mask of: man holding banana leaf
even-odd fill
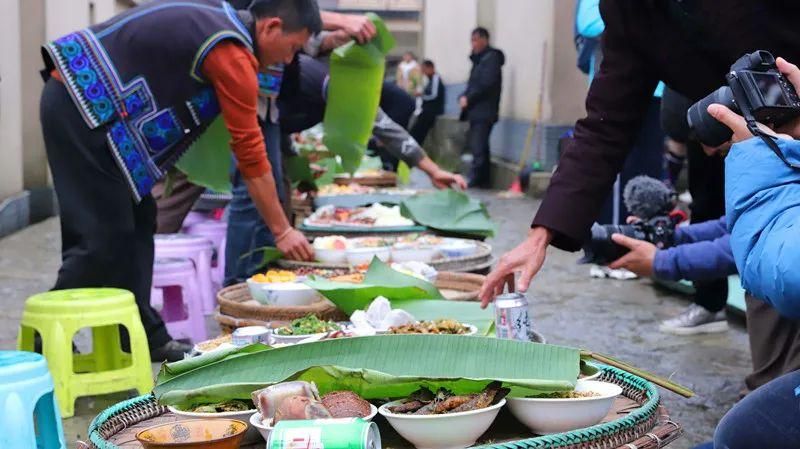
[[[320,14],[315,0],[257,0],[248,11],[237,11],[221,0],[198,0],[191,3],[168,0],[156,0],[130,10],[100,24],[66,35],[44,46],[45,80],[40,112],[48,158],[61,210],[62,265],[54,288],[117,287],[134,292],[154,360],[177,360],[191,348],[171,339],[157,312],[149,304],[154,247],[155,205],[149,190],[221,112],[232,139],[231,145],[253,201],[276,238],[276,245],[288,258],[309,260],[314,252],[303,235],[291,227],[281,209],[257,118],[257,73],[271,64],[289,62],[312,34],[321,30]]]

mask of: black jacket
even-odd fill
[[[469,56],[473,63],[467,87],[463,95],[467,97],[468,107],[462,112],[461,119],[472,121],[497,121],[502,88],[502,67],[505,62],[504,52],[488,46],[483,52]]]
[[[431,78],[429,82],[426,86],[422,96],[423,102],[422,106],[423,112],[437,116],[444,114],[446,93],[444,84],[439,74],[435,73]]]
[[[725,76],[733,62],[742,55],[760,49],[767,50],[794,63],[800,63],[800,2],[793,0],[701,0],[686,1],[638,0],[601,0],[600,7],[605,26],[602,42],[603,61],[591,85],[586,102],[587,116],[576,123],[573,139],[568,143],[533,223],[555,231],[554,245],[565,250],[578,250],[597,216],[641,128],[641,123],[659,80],[694,103],[726,83]]]

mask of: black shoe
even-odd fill
[[[184,359],[184,355],[190,353],[194,349],[192,345],[175,340],[172,340],[158,348],[151,349],[151,361],[155,363],[168,362],[176,362]]]

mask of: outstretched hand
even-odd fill
[[[547,247],[552,239],[552,232],[542,227],[536,227],[529,231],[528,238],[515,248],[502,256],[494,270],[489,274],[480,291],[479,296],[482,308],[486,308],[495,296],[502,294],[508,284],[509,291],[515,291],[526,292],[533,278],[541,268],[545,259]],[[520,273],[519,278],[514,283],[515,273]]]
[[[432,174],[430,177],[434,186],[438,189],[456,188],[462,190],[466,190],[467,186],[465,179],[461,176],[445,170],[440,169]]]
[[[617,244],[629,249],[629,252],[609,265],[609,268],[614,269],[624,268],[642,277],[650,277],[653,273],[654,259],[658,248],[653,244],[646,241],[634,239],[621,234],[612,234],[612,240]]]

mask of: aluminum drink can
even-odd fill
[[[246,346],[255,343],[261,343],[268,344],[269,340],[270,330],[264,326],[247,326],[249,327],[236,328],[232,334],[232,345],[239,347]]]
[[[522,293],[506,293],[498,296],[494,299],[496,338],[530,341],[531,326],[530,321],[527,298]]]
[[[266,449],[381,449],[381,437],[376,423],[357,418],[340,419],[300,420],[280,421],[272,431],[267,442]]]

